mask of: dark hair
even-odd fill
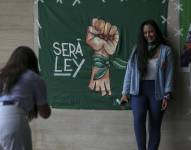
[[[154,20],[147,20],[145,21],[141,24],[138,37],[137,48],[136,50],[138,58],[138,66],[141,76],[144,76],[146,74],[147,70],[148,53],[148,44],[144,36],[143,29],[145,25],[151,25],[154,29],[156,33],[156,41],[161,44],[161,43],[166,44],[166,42],[157,24]]]
[[[39,74],[38,61],[36,56],[32,49],[26,46],[19,46],[14,50],[5,66],[0,70],[0,91],[4,90],[3,91],[3,92],[8,93],[10,90],[16,83],[20,78],[20,77],[25,71],[29,69]]]

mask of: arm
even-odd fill
[[[126,105],[128,103],[130,90],[130,83],[131,69],[130,63],[128,62],[126,71],[124,80],[123,85],[122,96],[120,100],[122,100],[120,102],[120,106],[122,106],[122,107]]]
[[[130,62],[128,62],[125,75],[123,85],[122,95],[126,95],[129,94],[130,88],[130,81],[131,69]]]
[[[166,63],[165,79],[165,85],[164,90],[165,94],[168,94],[172,92],[173,88],[173,79],[174,67],[174,63],[172,51],[173,50],[169,49],[167,54]]]
[[[121,100],[121,104],[119,105],[123,106],[128,102],[130,95],[130,91],[131,77],[132,67],[132,63],[134,60],[134,58],[136,50],[136,46],[134,46],[134,47],[129,58],[129,60],[127,66],[125,75],[123,85],[122,95]]]
[[[36,79],[34,89],[34,98],[36,105],[38,114],[43,118],[46,119],[50,117],[51,113],[51,109],[48,103],[47,98],[47,90],[46,85],[43,79],[39,76],[37,76]]]
[[[167,62],[166,66],[167,64],[165,75],[166,79],[165,80],[165,92],[162,102],[162,106],[161,111],[166,110],[166,109],[168,105],[168,100],[172,98],[171,97],[173,86],[173,78],[174,68],[174,64],[173,55],[171,50],[170,48],[167,54]]]
[[[130,94],[130,85],[131,77],[132,63],[134,60],[134,58],[136,50],[136,46],[134,46],[134,47],[129,58],[127,66],[125,75],[123,85],[122,95],[125,95]]]

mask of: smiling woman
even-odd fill
[[[174,67],[173,62],[173,58],[171,49],[166,43],[160,30],[158,26],[154,20],[145,20],[141,25],[138,38],[137,47],[133,50],[128,63],[124,80],[121,101],[121,105],[128,102],[131,97],[131,107],[133,112],[134,122],[134,128],[137,142],[138,150],[145,150],[147,146],[146,139],[146,125],[147,111],[149,114],[149,137],[148,150],[157,150],[159,146],[160,141],[161,129],[162,120],[164,112],[167,108],[169,99],[171,95],[173,84],[173,69]]]
[[[151,25],[147,24],[149,25],[145,25],[143,29],[143,33],[145,38],[148,42],[149,43],[150,43],[154,42],[156,38],[156,34],[155,30],[152,25]]]

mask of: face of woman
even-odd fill
[[[156,40],[156,33],[154,28],[152,27],[154,26],[148,25],[144,25],[143,29],[143,33],[145,38],[147,42],[152,42]]]

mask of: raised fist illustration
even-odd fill
[[[98,92],[101,92],[102,96],[106,95],[110,95],[112,94],[110,86],[109,69],[110,64],[109,60],[109,56],[113,55],[115,53],[116,49],[119,39],[119,33],[116,26],[112,25],[110,24],[112,23],[107,22],[102,19],[94,18],[92,21],[91,26],[89,26],[87,31],[86,42],[94,51],[92,58],[93,63],[92,67],[91,80],[90,78],[89,88]]]

